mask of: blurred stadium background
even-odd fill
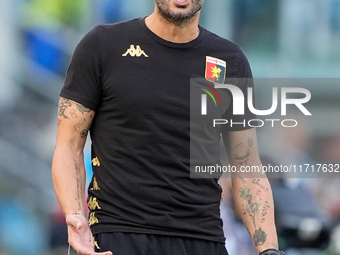
[[[58,96],[71,55],[76,45],[85,33],[98,23],[110,23],[148,15],[152,12],[155,3],[150,0],[0,0],[0,197],[0,255],[19,255],[64,254],[66,244],[64,219],[58,208],[53,190],[50,173],[57,122],[57,106]],[[332,84],[328,78],[340,78],[340,0],[206,0],[202,13],[201,24],[212,31],[239,44],[248,56],[255,78],[323,78],[304,87],[312,91],[312,99],[308,106],[314,117],[301,120],[300,128],[288,133],[278,129],[274,133],[264,129],[259,131],[259,143],[262,160],[278,164],[286,162],[340,164],[340,83],[335,79]],[[273,183],[278,211],[277,221],[281,247],[289,254],[340,254],[340,181],[336,178],[316,178]],[[259,106],[271,95],[263,84],[256,87]],[[240,238],[230,243],[230,255],[240,254],[238,247],[249,245]],[[230,211],[228,220],[238,224],[238,218]],[[87,169],[90,175],[90,161],[87,148]],[[280,144],[279,148],[272,148],[272,144]],[[282,140],[285,146],[276,141]]]

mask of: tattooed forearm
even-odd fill
[[[234,160],[242,165],[244,164],[242,163],[247,163],[248,160],[250,155],[249,147],[246,146],[242,143],[240,143],[235,147]]]
[[[85,120],[87,119],[83,118],[73,127],[77,130],[83,127],[81,126],[87,121]]]
[[[252,180],[252,184],[253,184],[257,186],[263,190],[264,191],[268,191],[269,190],[268,187],[263,186],[260,182],[260,179],[254,179]]]
[[[245,144],[241,142],[235,146],[234,151],[234,160],[242,165],[247,163],[250,157],[250,150],[253,146],[254,143],[252,138],[250,137],[248,140],[246,146]]]
[[[261,226],[259,229],[255,230],[255,232],[253,236],[253,239],[255,246],[263,245],[265,243],[267,235],[261,228]]]
[[[243,214],[244,216],[248,215],[250,218],[254,227],[255,231],[253,235],[253,240],[256,247],[265,243],[267,234],[263,231],[261,227],[260,226],[257,230],[256,219],[258,215],[259,217],[259,213],[261,204],[262,197],[262,193],[261,189],[254,187],[250,188],[245,186],[240,190],[241,195],[240,196],[243,202],[242,204],[243,210]],[[261,223],[263,223],[264,222],[267,209],[269,208],[268,201],[265,201],[265,205],[262,209],[261,217]],[[254,183],[257,180],[253,180],[253,185]]]
[[[83,201],[82,186],[83,188],[83,177],[79,168],[78,167],[77,163],[74,159],[75,165],[76,174],[77,188],[77,196],[76,200],[78,204],[78,210],[81,211],[82,211],[83,207],[82,205]]]
[[[86,129],[82,130],[80,134],[82,138],[86,138],[89,130],[90,130],[91,124],[93,123],[89,123],[88,127]]]
[[[80,136],[83,138],[86,138],[88,133],[88,131],[89,130],[85,129],[80,132]]]
[[[62,98],[59,103],[59,109],[58,114],[59,116],[63,116],[66,119],[70,119],[65,115],[65,111],[68,107],[72,106],[72,105],[68,99]]]
[[[265,201],[265,203],[262,209],[261,215],[262,219],[261,217],[261,223],[264,223],[265,219],[266,214],[267,216],[268,210],[270,207],[269,202],[267,201]]]
[[[246,214],[248,214],[252,220],[253,222],[254,227],[256,228],[255,216],[259,213],[259,208],[261,204],[257,202],[254,202],[254,199],[253,199],[256,195],[253,197],[254,196],[250,193],[251,189],[247,187],[243,187],[240,191],[241,193],[240,198],[242,198],[246,202],[245,206],[243,203],[243,205],[247,211],[243,213]]]
[[[78,115],[76,114],[76,110],[74,109],[73,108],[70,112],[72,118],[78,118]]]
[[[80,104],[76,104],[78,110],[82,115],[84,112],[89,113],[91,112],[91,110],[87,108]]]
[[[265,175],[255,175],[251,173],[247,174],[233,174],[232,184],[233,194],[237,212],[241,217],[258,252],[260,252],[270,247],[277,247],[277,239],[274,218],[274,207],[270,185]],[[245,166],[248,167],[260,168],[261,162],[257,147],[256,133],[255,129],[250,129],[243,132],[231,132],[223,135],[225,147],[228,147],[228,139],[230,142],[230,150],[228,154],[230,164],[240,170]],[[259,176],[263,177],[265,178],[256,178]]]

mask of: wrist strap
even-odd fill
[[[285,255],[285,253],[281,251],[274,249],[268,249],[260,253],[258,254],[260,255]]]

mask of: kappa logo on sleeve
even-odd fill
[[[136,47],[133,45],[131,45],[124,54],[121,55],[125,57],[129,55],[132,57],[139,57],[143,56],[146,57],[150,57],[145,53],[144,49],[143,51],[139,45],[136,46]]]
[[[226,62],[222,60],[213,57],[207,56],[206,57],[206,63],[205,78],[210,81],[214,83],[223,84],[225,80],[226,74]]]

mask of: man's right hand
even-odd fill
[[[111,251],[103,252],[98,253],[94,251],[94,242],[91,230],[86,219],[83,215],[77,214],[71,214],[66,216],[66,222],[68,226],[68,242],[79,255],[113,255]]]

